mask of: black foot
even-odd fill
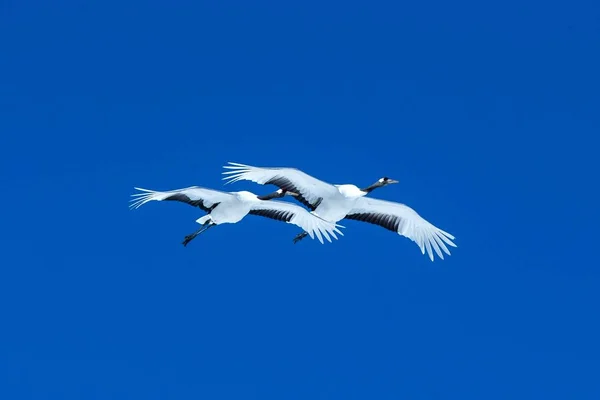
[[[304,232],[299,234],[293,239],[293,243],[295,244],[304,238],[309,234],[305,232]]]
[[[184,241],[182,243],[184,246],[185,248],[190,241],[196,237],[196,235],[194,234],[189,235],[185,236]]]

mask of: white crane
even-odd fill
[[[342,232],[337,228],[342,226],[327,221],[299,206],[286,202],[274,201],[270,199],[286,196],[287,191],[281,189],[264,196],[258,196],[248,191],[232,192],[225,192],[195,186],[182,189],[167,191],[156,191],[140,188],[134,188],[143,193],[134,193],[131,200],[130,209],[136,209],[150,201],[176,201],[183,202],[202,209],[209,213],[195,221],[202,225],[200,229],[184,238],[183,245],[185,246],[193,239],[213,226],[228,223],[236,223],[242,220],[248,214],[257,215],[296,225],[302,228],[312,239],[316,235],[319,241],[323,243],[322,235],[331,243],[330,235],[337,239],[336,232],[343,236]]]
[[[453,242],[454,236],[436,227],[427,221],[411,208],[403,204],[376,199],[365,196],[377,188],[399,182],[384,176],[373,184],[362,189],[352,184],[333,185],[315,178],[295,168],[279,167],[264,168],[229,162],[224,168],[230,170],[223,172],[225,180],[230,183],[242,180],[247,180],[263,185],[272,184],[286,191],[311,210],[315,214],[326,220],[336,223],[344,218],[362,221],[378,225],[395,232],[412,240],[419,246],[424,255],[426,250],[431,261],[434,261],[433,250],[443,260],[442,251],[451,255],[446,245],[456,247]],[[306,231],[294,237],[294,244],[306,236]]]

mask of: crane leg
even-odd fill
[[[299,234],[293,239],[293,243],[295,244],[307,236],[308,236],[308,234],[307,232],[303,232]]]
[[[192,240],[196,237],[202,233],[203,233],[211,227],[215,225],[210,222],[208,222],[205,224],[195,232],[189,235],[185,236],[184,240],[182,243],[185,247]]]

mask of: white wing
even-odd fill
[[[338,228],[343,226],[327,221],[317,216],[303,208],[294,204],[285,202],[271,200],[267,201],[259,201],[252,203],[249,214],[257,215],[293,224],[300,227],[314,239],[314,234],[322,244],[323,242],[322,235],[331,243],[330,235],[337,239],[336,232],[343,236],[343,234]]]
[[[193,206],[198,207],[205,211],[210,211],[212,207],[222,202],[233,199],[233,195],[225,192],[194,186],[186,188],[161,192],[136,187],[136,189],[143,193],[136,193],[132,195],[133,199],[131,200],[130,208],[138,208],[142,205],[150,201],[177,201],[184,202]]]
[[[442,249],[447,255],[451,255],[446,245],[457,247],[451,240],[455,240],[454,236],[436,227],[424,219],[415,211],[411,208],[403,204],[365,197],[358,199],[355,206],[348,214],[345,218],[362,221],[378,225],[395,232],[408,238],[415,242],[420,248],[424,255],[426,250],[432,262],[434,257],[432,250],[436,252],[439,257],[443,259]]]
[[[324,198],[338,194],[338,190],[332,185],[317,179],[295,168],[285,168],[281,167],[269,168],[256,167],[230,162],[223,168],[231,170],[222,173],[226,175],[223,179],[230,183],[245,180],[251,181],[262,185],[273,184],[284,190],[291,191],[300,195],[296,199],[313,211]]]

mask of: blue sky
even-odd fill
[[[0,169],[3,189],[2,266],[0,270],[0,397],[9,399],[230,399],[532,399],[596,399],[600,397],[599,294],[600,275],[595,255],[598,222],[597,191],[600,71],[598,3],[591,2],[378,2],[358,3],[220,2],[95,1],[9,1],[0,8]],[[252,216],[237,225],[214,228],[185,248],[180,243],[203,211],[178,203],[151,203],[133,212],[126,207],[134,185],[160,190],[199,185],[222,189],[221,167],[227,160],[263,166],[294,166],[329,182],[366,185],[385,175],[401,181],[376,193],[376,197],[406,203],[437,226],[455,235],[458,247],[448,259],[431,263],[413,243],[378,227],[348,220],[344,238],[329,246],[307,240],[292,246],[295,227]],[[273,189],[242,182],[229,188],[265,193]]]

